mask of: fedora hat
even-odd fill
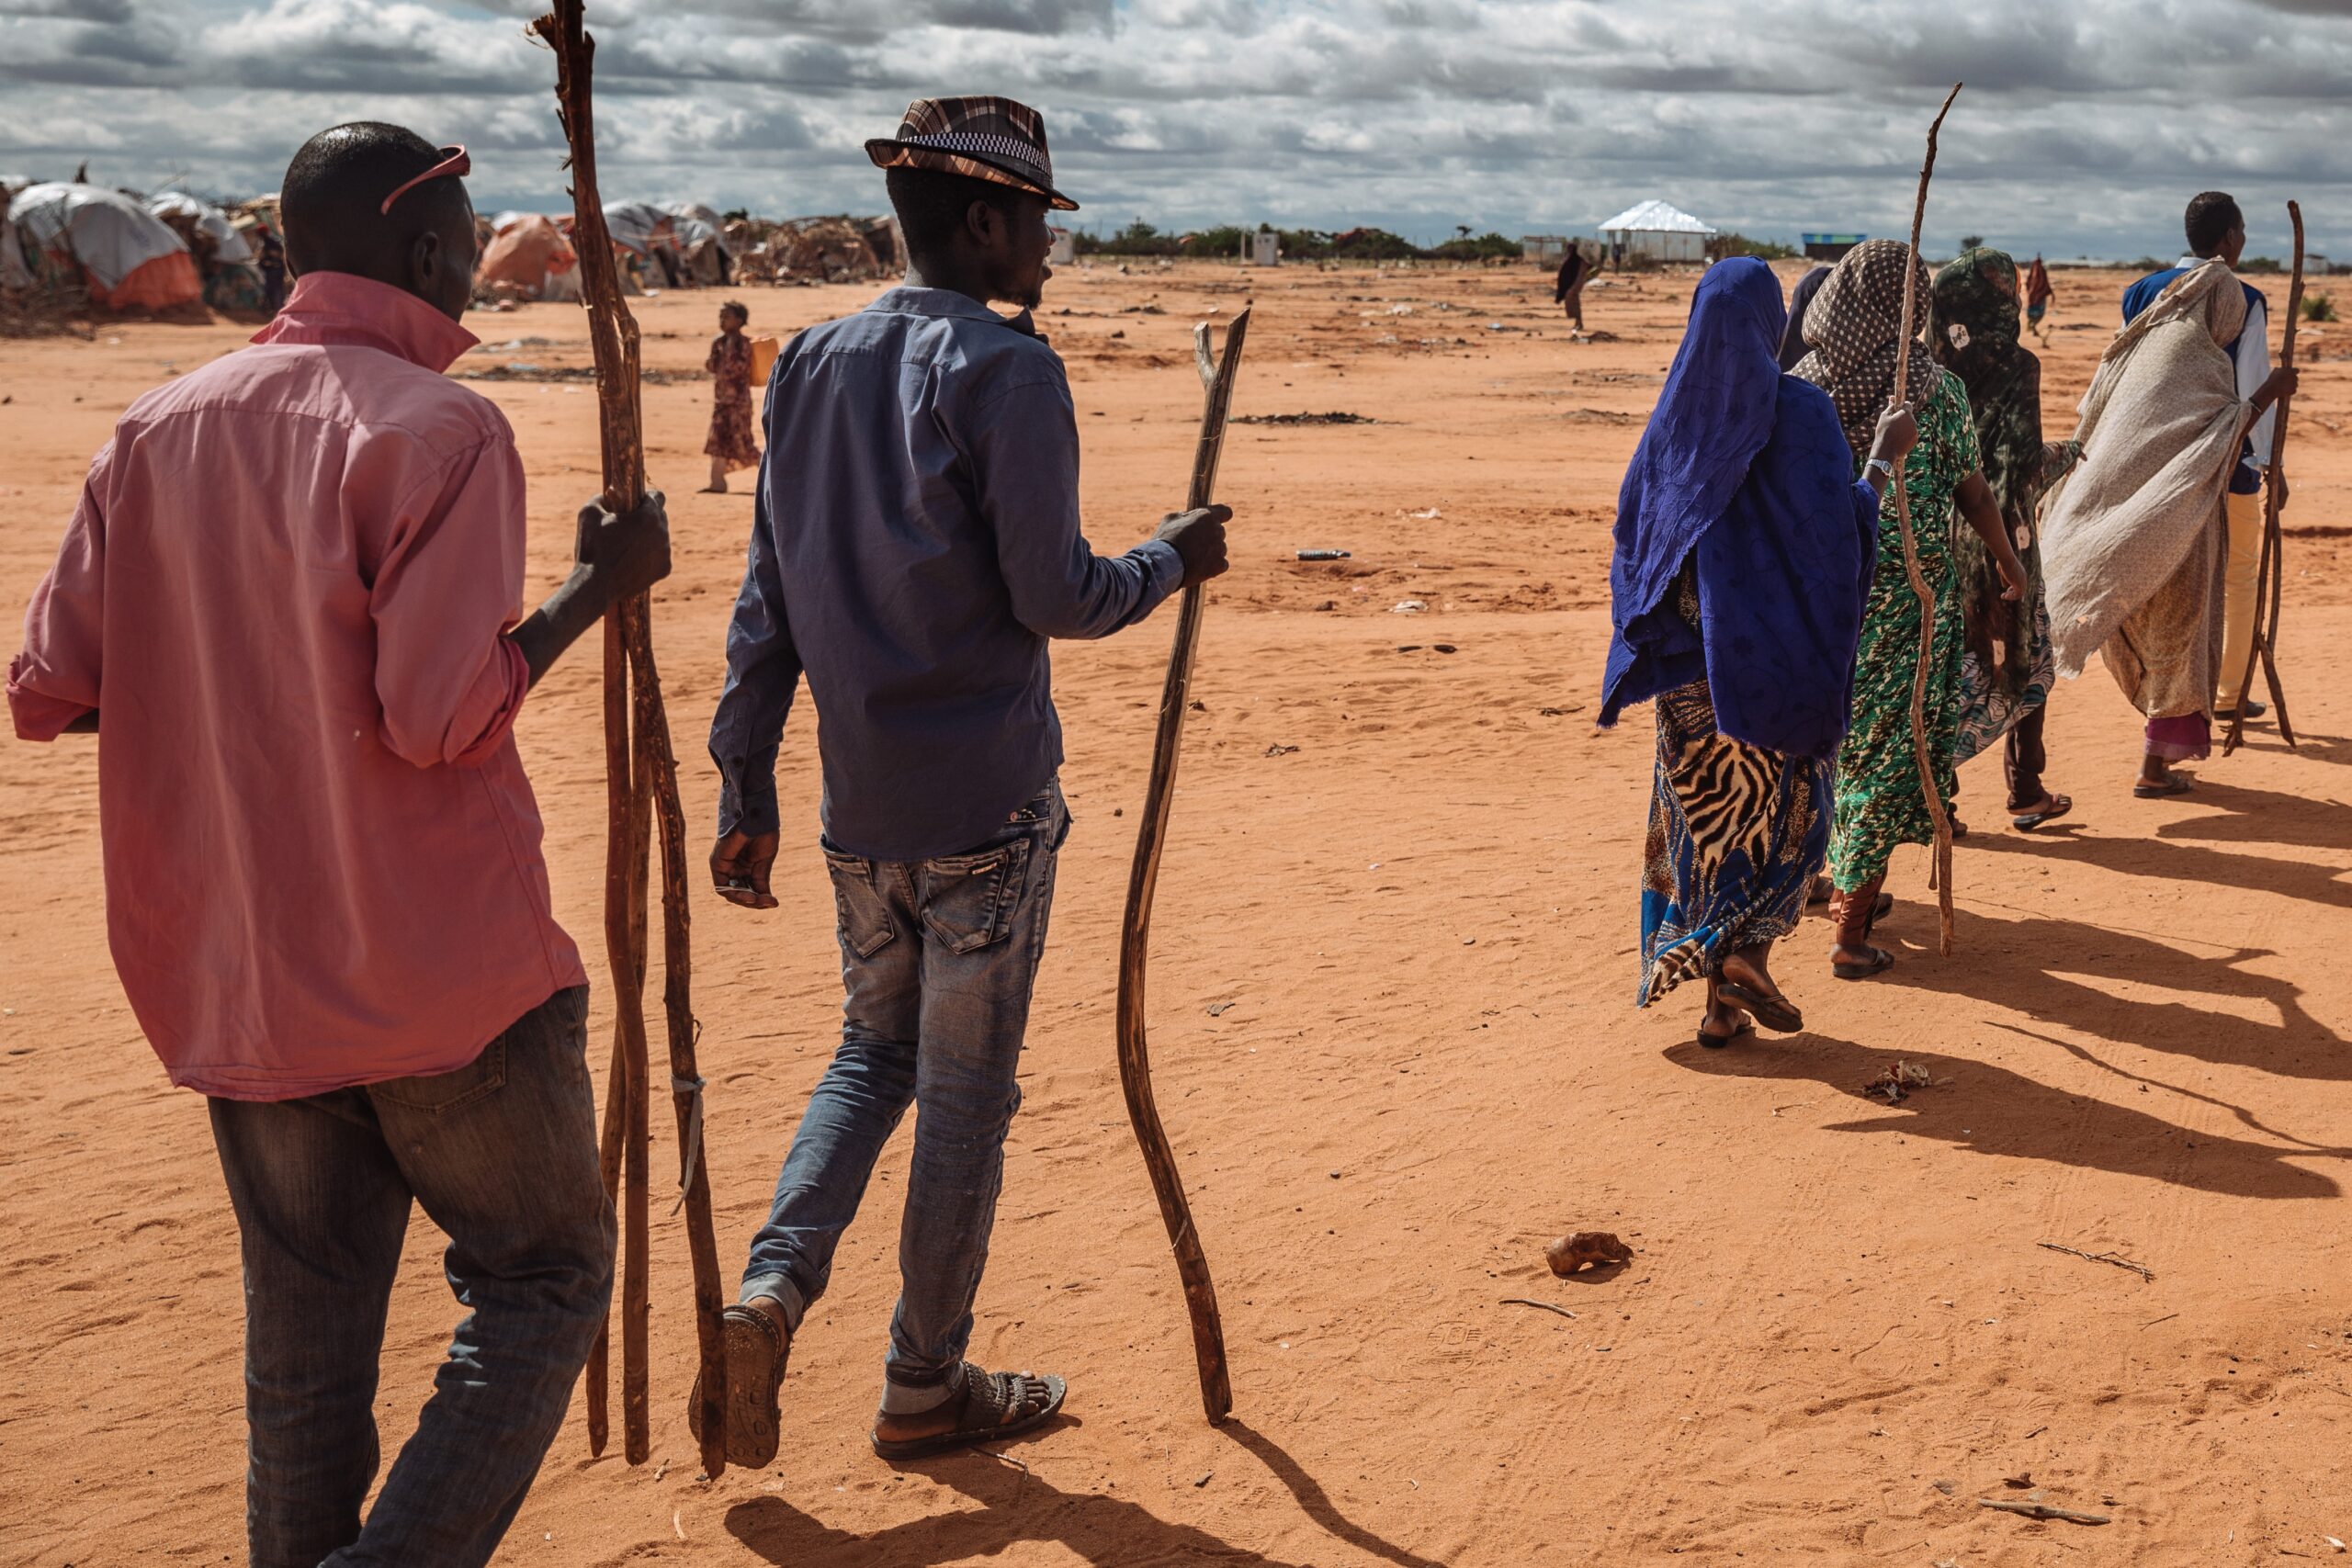
[[[872,139],[864,145],[877,168],[915,167],[964,175],[1024,190],[1046,197],[1054,209],[1077,210],[1079,204],[1055,189],[1042,115],[1026,105],[1001,96],[976,96],[916,100],[909,106],[896,137]]]

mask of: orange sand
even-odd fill
[[[1595,285],[1586,312],[1614,342],[1569,343],[1535,270],[1241,271],[1074,270],[1051,285],[1045,323],[1072,367],[1095,543],[1124,547],[1182,498],[1197,412],[1189,323],[1258,301],[1237,413],[1355,411],[1371,427],[1235,427],[1225,461],[1236,568],[1214,591],[1151,976],[1159,1091],[1225,1305],[1238,1413],[1222,1430],[1202,1424],[1176,1276],[1119,1099],[1110,1038],[1116,931],[1169,622],[1057,653],[1075,813],[974,1354],[1070,1378],[1069,1420],[1035,1441],[894,1472],[865,1448],[893,1270],[901,1137],[793,1359],[785,1450],[773,1470],[700,1483],[682,1410],[694,1356],[683,1233],[655,1202],[654,1466],[588,1460],[576,1410],[500,1560],[510,1564],[1512,1564],[1679,1562],[2257,1564],[2352,1537],[2341,1437],[2352,1410],[2352,1264],[2346,1264],[2352,835],[2352,576],[2343,560],[2352,393],[2338,351],[2307,376],[2290,450],[2297,479],[2284,658],[2304,747],[2290,756],[2267,727],[2181,802],[2132,801],[2136,718],[2098,672],[2056,695],[2051,782],[2078,799],[2073,831],[2029,840],[2005,829],[1997,761],[1965,770],[1958,957],[1937,957],[1921,851],[1897,857],[1889,979],[1833,984],[1818,923],[1788,943],[1780,971],[1813,1032],[1700,1053],[1693,999],[1633,1010],[1636,874],[1653,748],[1646,713],[1595,734],[1611,502],[1678,335],[1690,275]],[[0,747],[0,1562],[35,1565],[241,1561],[243,1428],[236,1238],[198,1099],[167,1088],[122,1003],[104,944],[91,743]],[[722,1251],[730,1277],[837,1025],[838,983],[806,709],[786,736],[781,910],[755,917],[696,893],[696,977]],[[50,557],[86,461],[130,397],[240,343],[237,328],[126,325],[81,340],[0,343],[0,601],[13,618]],[[652,473],[672,495],[678,570],[658,601],[661,653],[695,839],[710,823],[715,783],[701,752],[751,502],[698,496],[707,393],[691,380],[647,389]],[[599,970],[594,1061],[609,1038],[598,941],[604,806],[593,641],[532,699],[520,739],[542,798],[559,910]],[[512,415],[532,473],[534,592],[554,581],[596,467],[591,393],[529,382],[486,387]],[[421,1215],[394,1303],[380,1408],[389,1440],[406,1434],[455,1314]],[[2052,432],[2065,433],[2124,278],[2063,274],[2047,380]],[[469,321],[497,348],[469,362],[585,363],[578,310],[537,307]],[[698,368],[717,297],[643,301],[649,367]],[[1616,1230],[1639,1249],[1630,1270],[1554,1281],[1542,1244],[1581,1226]],[[749,291],[755,331],[789,330],[857,307],[871,289]],[[2035,1522],[1976,1507],[2027,1473],[2052,1503],[2112,1513],[2106,1529]],[[1896,1058],[1926,1063],[1939,1084],[1892,1108],[1853,1091]],[[2129,1255],[2155,1280],[2037,1247],[2042,1240]],[[675,1157],[658,1106],[656,1171]]]

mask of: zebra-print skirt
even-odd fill
[[[1642,894],[1642,976],[1636,1004],[1643,1006],[1688,978],[1713,976],[1727,953],[1791,933],[1802,916],[1810,885],[1826,858],[1832,778],[1831,763],[1768,750],[1720,735],[1708,686],[1702,679],[1657,699],[1658,747]]]

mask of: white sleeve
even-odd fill
[[[2260,300],[2250,302],[2247,317],[2234,354],[2237,392],[2241,400],[2250,400],[2272,372],[2267,342],[2267,306]],[[2268,465],[2277,417],[2275,406],[2256,422],[2249,433],[2252,462],[2258,467]]]

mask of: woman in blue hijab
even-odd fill
[[[1620,491],[1611,572],[1613,629],[1600,722],[1612,725],[1624,705],[1656,699],[1658,745],[1642,900],[1642,972],[1637,1006],[1695,976],[1708,985],[1699,1043],[1720,1047],[1758,1021],[1781,1032],[1802,1029],[1804,1021],[1767,972],[1770,943],[1793,930],[1826,851],[1833,761],[1847,728],[1857,641],[1874,568],[1878,499],[1917,435],[1906,404],[1880,419],[1864,481],[1854,482],[1852,453],[1829,395],[1781,371],[1777,356],[1786,320],[1778,281],[1760,260],[1733,257],[1714,265],[1700,282],[1684,339]]]

